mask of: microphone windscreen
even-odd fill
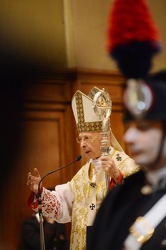
[[[81,160],[82,156],[80,155],[79,154],[76,158],[76,162],[77,161]]]

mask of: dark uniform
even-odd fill
[[[127,130],[124,137],[130,152],[133,153],[136,162],[142,170],[126,178],[121,186],[116,186],[105,198],[97,214],[89,237],[87,250],[162,250],[166,249],[166,107],[166,70],[160,71],[152,75],[148,73],[151,67],[151,60],[153,55],[160,51],[160,45],[158,31],[153,23],[147,3],[143,0],[136,1],[130,0],[114,0],[109,20],[110,24],[108,35],[108,47],[109,53],[116,61],[119,69],[126,79],[126,87],[123,100],[125,108],[124,121],[129,121]],[[143,147],[143,138],[147,139],[147,144]],[[150,155],[151,149],[154,149],[155,154]],[[155,132],[160,136],[154,137]],[[157,143],[153,140],[158,137]]]
[[[101,206],[94,224],[90,243],[87,250],[120,250],[124,249],[124,242],[128,235],[130,226],[135,222],[136,218],[140,216],[144,216],[163,195],[166,194],[166,180],[164,177],[159,183],[150,193],[142,191],[146,184],[146,180],[144,172],[141,171],[125,179],[124,184],[115,188],[109,193]],[[165,216],[157,226],[151,238],[141,246],[140,250],[162,250],[166,249],[166,218]],[[166,215],[166,206],[163,207]]]

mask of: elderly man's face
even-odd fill
[[[126,132],[124,136],[124,139],[128,148],[130,156],[134,159],[137,164],[140,165],[148,167],[152,169],[155,169],[159,167],[160,162],[153,164],[157,158],[160,147],[163,134],[163,125],[161,122],[153,121],[143,121],[141,122],[132,122],[128,123],[126,128],[127,128]],[[166,157],[162,157],[161,162]],[[166,141],[163,146],[166,147]]]
[[[100,157],[101,155],[101,149],[100,151],[101,143],[101,133],[99,132],[80,132],[78,137],[76,141],[80,143],[80,146],[87,157],[89,161],[89,159],[96,159]]]

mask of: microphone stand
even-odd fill
[[[44,235],[43,222],[42,207],[41,191],[40,188],[41,181],[44,179],[42,177],[38,185],[38,212],[39,216],[40,228],[40,248],[41,250],[45,250],[45,242]]]
[[[74,162],[78,161],[83,157],[80,155],[78,156],[77,156],[75,160],[72,162],[68,164],[57,169],[50,172],[49,172],[42,177],[39,182],[38,187],[38,196],[37,194],[38,200],[38,209],[40,225],[40,248],[41,250],[45,250],[45,243],[44,234],[43,223],[42,206],[41,190],[41,186],[40,188],[42,182],[45,177],[62,169],[68,167],[68,166],[73,164]]]

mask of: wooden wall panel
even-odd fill
[[[33,212],[27,206],[27,198],[29,194],[26,184],[26,177],[28,172],[33,170],[35,166],[38,168],[42,176],[47,173],[67,163],[64,159],[67,159],[65,147],[65,138],[63,133],[64,129],[64,112],[36,112],[30,111],[32,112],[28,112],[21,122],[23,127],[22,144],[20,151],[19,159],[17,160],[14,173],[11,178],[7,179],[8,186],[8,190],[4,190],[4,212],[5,224],[6,226],[9,218],[8,215],[10,215],[10,227],[4,231],[4,237],[5,245],[8,244],[8,249],[12,249],[13,243],[16,245],[18,244],[20,240],[22,220]],[[43,184],[47,187],[53,187],[57,184],[63,183],[67,181],[71,178],[70,174],[67,174],[66,169],[63,170],[49,176],[43,180]],[[17,235],[13,234],[15,231],[15,225],[17,225]],[[10,200],[12,201],[10,206],[6,206]],[[16,196],[19,200],[15,199]],[[9,190],[13,190],[10,193]]]
[[[17,159],[13,164],[12,170],[6,177],[5,184],[1,190],[2,204],[0,211],[1,230],[0,241],[0,249],[5,250],[9,249],[14,250],[24,250],[19,247],[21,239],[21,226],[24,219],[28,216],[32,214],[32,210],[27,206],[27,199],[29,194],[29,190],[26,185],[27,173],[33,170],[34,166],[38,168],[42,176],[48,172],[72,162],[78,154],[82,154],[79,146],[76,142],[77,131],[74,118],[71,107],[71,99],[76,90],[80,90],[87,94],[93,86],[104,88],[110,93],[113,104],[113,108],[111,118],[111,127],[116,137],[123,146],[123,135],[124,129],[122,121],[122,84],[123,80],[121,76],[113,72],[95,70],[71,69],[59,70],[52,73],[43,74],[34,79],[30,79],[29,85],[24,94],[23,107],[23,111],[20,119],[21,139],[21,145]],[[46,177],[43,181],[44,186],[51,187],[69,181],[73,176],[86,161],[84,154],[82,160],[58,172]],[[70,224],[67,224],[67,232],[69,238],[70,230]]]

